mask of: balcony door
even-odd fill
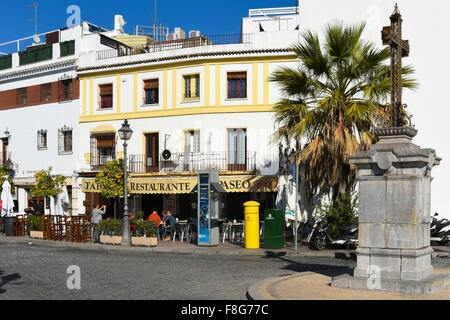
[[[146,143],[146,172],[149,173],[155,172],[159,172],[159,134],[157,133],[153,133],[151,134],[147,134],[145,135]]]
[[[228,132],[228,171],[247,171],[247,134],[246,129],[229,129]]]

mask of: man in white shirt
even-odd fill
[[[100,241],[100,235],[98,231],[98,227],[100,224],[102,220],[102,216],[106,213],[106,205],[105,205],[101,207],[99,203],[96,208],[93,211],[92,215],[93,235],[93,242],[95,243],[99,243]]]

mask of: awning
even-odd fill
[[[156,178],[140,179],[135,179],[131,178],[128,185],[132,194],[188,194],[193,192],[197,186],[198,182],[197,177],[192,177],[188,178],[183,178],[161,179]],[[279,177],[277,176],[271,176],[269,177],[220,177],[220,185],[213,186],[216,190],[220,192],[235,193],[264,192],[277,192]],[[88,178],[82,180],[82,191],[86,193],[101,193],[100,188],[93,178]]]
[[[89,132],[92,134],[99,134],[112,133],[116,133],[117,131],[117,130],[114,126],[107,124],[109,125],[101,125],[97,127],[91,131]]]

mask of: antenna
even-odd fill
[[[30,5],[27,6],[30,7],[34,7],[35,9],[35,19],[28,20],[28,22],[35,22],[35,33],[33,34],[37,35],[38,19],[38,8],[39,4],[35,2],[34,2]]]

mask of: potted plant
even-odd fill
[[[132,245],[138,246],[156,247],[158,244],[156,223],[153,221],[135,221],[136,225],[136,230],[132,239]]]
[[[42,216],[38,213],[34,213],[36,214],[30,214],[28,217],[28,225],[30,233],[30,237],[36,239],[44,239],[43,232],[43,223]]]
[[[101,235],[100,236],[100,243],[105,244],[120,245],[122,241],[122,222],[121,220],[113,219],[108,219],[106,220],[102,220],[99,226],[98,225],[98,229]]]

